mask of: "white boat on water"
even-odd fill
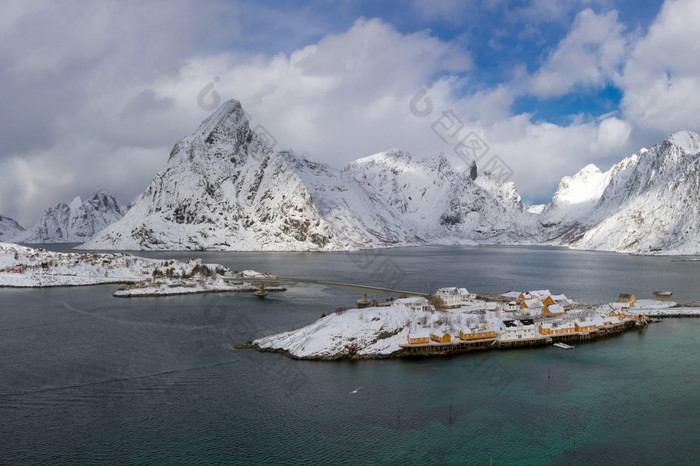
[[[564,343],[558,342],[556,343],[554,343],[553,346],[563,349],[567,350],[574,349],[574,346],[569,345]]]

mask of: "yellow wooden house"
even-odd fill
[[[597,327],[595,323],[591,321],[576,321],[574,325],[575,325],[575,331],[578,332],[588,332],[596,330]]]
[[[467,331],[460,330],[459,338],[466,341],[480,339],[495,338],[496,334],[495,330],[493,330],[486,328],[477,328],[473,329],[467,329]]]
[[[634,294],[621,293],[618,298],[618,302],[622,303],[626,303],[630,306],[628,307],[633,307],[635,306],[636,298]]]
[[[430,342],[430,338],[428,335],[424,335],[408,334],[407,337],[407,342],[410,344],[426,344]]]
[[[439,332],[435,333],[431,333],[430,335],[430,339],[435,342],[440,343],[450,343],[451,341],[451,336],[446,332]]]

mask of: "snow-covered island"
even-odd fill
[[[80,286],[106,284],[125,284],[113,294],[118,297],[136,297],[233,291],[254,292],[259,290],[259,286],[252,281],[257,278],[268,280],[274,276],[250,270],[235,272],[219,264],[203,264],[201,260],[194,258],[186,261],[150,259],[122,253],[68,253],[47,251],[40,248],[35,249],[11,243],[0,243],[0,287],[37,287]],[[282,286],[265,286],[266,291],[284,291]]]
[[[337,359],[377,359],[393,357],[442,355],[475,350],[500,349],[517,347],[589,340],[647,325],[651,316],[700,316],[700,308],[679,308],[666,294],[658,299],[636,300],[633,295],[622,294],[617,302],[601,305],[580,305],[562,295],[553,294],[546,290],[506,293],[496,300],[486,301],[476,299],[463,288],[443,288],[431,297],[418,296],[396,299],[364,308],[340,309],[303,328],[257,339],[237,347],[282,353],[296,359],[332,360]]]

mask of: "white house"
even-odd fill
[[[462,296],[460,293],[458,288],[454,287],[449,287],[445,288],[441,288],[433,295],[442,299],[444,303],[446,308],[456,308],[461,307],[462,303]]]
[[[410,297],[397,299],[393,301],[393,306],[403,306],[416,311],[428,311],[433,310],[433,308],[426,298],[421,296],[422,297]]]
[[[545,306],[539,298],[532,298],[522,302],[520,305],[522,311],[527,313],[531,316],[536,316],[541,315]]]
[[[515,312],[519,310],[520,309],[520,305],[518,302],[514,301],[508,301],[510,302],[503,303],[503,311],[510,312]]]
[[[515,340],[532,339],[538,336],[537,328],[533,320],[527,319],[520,320],[504,320],[502,323],[502,327],[501,340]]]
[[[465,288],[458,288],[458,291],[461,297],[462,303],[465,304],[471,304],[472,300],[476,299],[476,294],[468,292],[469,291]]]

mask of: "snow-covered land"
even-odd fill
[[[24,229],[18,222],[11,218],[0,215],[0,241],[10,241],[14,238],[18,236],[25,231]]]
[[[484,311],[483,315],[467,311],[422,311],[398,305],[396,306],[375,307],[337,311],[301,329],[270,336],[253,341],[253,345],[266,350],[281,350],[296,358],[309,359],[329,359],[373,357],[388,356],[400,351],[399,344],[406,342],[408,333],[430,334],[431,329],[443,329],[448,330],[473,327],[488,322],[498,325],[498,320],[495,312]]]
[[[439,354],[440,343],[433,341],[431,335],[441,336],[447,333],[452,337],[447,344],[463,344],[467,339],[461,339],[460,334],[493,333],[479,338],[487,343],[480,348],[499,348],[498,342],[507,343],[506,347],[537,343],[544,344],[552,342],[551,337],[577,337],[591,333],[605,334],[629,328],[629,324],[646,323],[645,318],[651,316],[700,316],[700,308],[676,308],[676,303],[650,300],[639,300],[634,308],[617,308],[610,304],[598,306],[583,306],[565,310],[555,315],[542,314],[535,316],[528,312],[506,312],[495,304],[478,301],[456,308],[439,310],[408,305],[403,303],[424,298],[410,298],[387,305],[357,309],[339,310],[299,329],[257,339],[248,346],[262,351],[281,352],[293,358],[330,360],[339,359],[380,358],[415,354],[405,350],[412,347],[408,337],[426,340],[415,345],[426,354]],[[528,331],[520,335],[516,329],[521,321]]]
[[[291,151],[276,152],[251,129],[239,102],[232,100],[221,105],[192,135],[177,142],[166,165],[153,179],[131,210],[120,220],[97,233],[83,248],[129,250],[153,249],[264,250],[305,250],[324,251],[432,244],[545,244],[643,254],[700,254],[700,203],[700,136],[690,131],[675,133],[659,144],[624,159],[605,172],[590,164],[574,175],[563,178],[549,205],[524,207],[515,186],[479,172],[475,162],[463,161],[456,168],[444,153],[420,160],[396,149],[356,160],[341,170],[301,158]],[[46,220],[25,236],[47,241],[62,238],[79,241],[90,237],[92,229],[80,235],[66,233],[58,220]],[[70,218],[67,205],[48,217]]]
[[[603,174],[591,164],[572,177],[563,179],[552,201],[543,212],[540,221],[540,240],[568,246],[573,248],[645,254],[700,254],[700,205],[697,201],[700,197],[700,136],[692,132],[684,131],[671,135],[660,144],[624,159]]]
[[[289,151],[275,152],[251,129],[239,102],[232,100],[221,105],[192,135],[181,140],[175,145],[165,168],[157,174],[126,216],[101,232],[83,246],[87,249],[204,249],[227,250],[339,250],[433,243],[463,244],[515,242],[527,234],[520,226],[519,216],[526,215],[512,184],[505,188],[481,185],[475,181],[475,164],[456,170],[442,153],[418,162],[405,152],[393,150],[357,160],[342,170],[306,160]]]
[[[270,279],[275,277],[250,270],[236,272],[217,264],[202,264],[200,259],[191,259],[185,262],[170,260],[165,261],[138,257],[121,253],[60,253],[31,248],[11,243],[0,243],[0,286],[9,287],[44,287],[90,285],[114,283],[125,283],[126,287],[115,292],[115,296],[159,296],[163,295],[231,291],[256,291],[258,287],[244,280],[258,278]],[[278,287],[265,287],[270,291],[279,291],[284,288]]]
[[[102,191],[97,191],[89,198],[84,201],[79,197],[74,198],[70,204],[58,203],[46,210],[36,225],[23,232],[7,238],[13,242],[36,244],[74,242],[81,243],[93,237],[95,233],[103,229],[107,226],[121,219],[129,209],[119,204],[113,196]]]

